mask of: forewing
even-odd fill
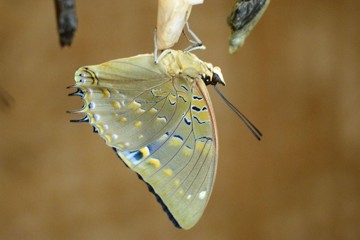
[[[142,55],[131,58],[115,60],[103,64],[79,68],[75,75],[76,85],[81,91],[85,103],[83,108],[80,112],[85,113],[90,123],[109,146],[116,148],[122,151],[131,151],[136,150],[146,145],[163,134],[168,126],[173,123],[172,118],[180,118],[179,113],[175,111],[169,99],[173,96],[173,89],[170,77],[162,73],[161,65],[154,65],[152,55]]]
[[[119,157],[147,183],[150,190],[154,193],[175,226],[187,229],[192,227],[200,218],[208,201],[213,186],[216,168],[217,155],[216,130],[211,104],[206,88],[202,80],[190,80],[185,77],[172,78],[164,74],[161,64],[154,65],[152,55],[146,55],[112,61],[104,64],[80,68],[76,73],[76,85],[80,90],[85,103],[82,112],[86,114],[90,123],[105,140],[108,145],[114,148]]]

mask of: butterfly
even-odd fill
[[[79,68],[75,74],[75,85],[70,86],[77,89],[71,96],[80,96],[85,103],[81,110],[69,112],[86,114],[84,118],[72,122],[89,122],[97,133],[103,138],[108,146],[112,147],[120,159],[145,182],[175,226],[179,228],[188,229],[194,226],[200,219],[209,200],[214,184],[218,155],[218,143],[216,123],[213,107],[206,86],[220,84],[225,85],[220,68],[204,62],[190,52],[168,49],[158,62],[154,63],[154,54],[143,54],[127,58],[117,59],[97,65],[88,66]]]
[[[227,22],[231,29],[231,33],[229,43],[229,53],[232,54],[236,52],[239,47],[243,46],[246,39],[261,17],[265,11],[271,0],[237,0],[234,5],[228,17]]]

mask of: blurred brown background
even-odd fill
[[[65,87],[72,84],[74,72],[79,66],[100,63],[111,59],[151,52],[153,48],[153,30],[156,24],[157,1],[141,0],[137,1],[113,0],[77,1],[79,26],[73,45],[69,48],[60,49],[58,42],[53,1],[12,1],[0,0],[0,87],[8,92],[14,99],[9,109],[0,102],[0,239],[234,239],[293,239],[360,239],[360,28],[359,1],[314,0],[310,1],[273,0],[265,14],[248,39],[244,47],[231,57],[227,51],[228,29],[226,18],[234,1],[205,0],[205,4],[194,7],[190,20],[191,27],[207,46],[207,50],[195,52],[200,58],[221,67],[227,84],[222,92],[261,129],[265,136],[261,143],[257,141],[215,93],[210,89],[218,123],[220,143],[220,157],[216,184],[211,200],[200,222],[189,231],[175,229],[145,186],[116,156],[92,130],[88,124],[69,123],[70,119],[79,117],[66,114],[65,110],[78,109],[82,106],[81,99],[66,97],[69,92]],[[183,39],[175,48],[181,49],[188,44]]]

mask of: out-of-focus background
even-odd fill
[[[190,19],[191,27],[207,46],[207,50],[195,52],[202,60],[221,66],[227,85],[222,92],[251,119],[264,133],[263,141],[258,142],[211,88],[210,90],[219,128],[220,152],[217,179],[211,200],[200,222],[189,231],[175,229],[143,182],[139,181],[134,173],[125,167],[100,137],[93,133],[90,125],[69,123],[70,119],[79,117],[66,114],[65,110],[78,109],[82,106],[81,98],[69,98],[67,86],[73,84],[74,71],[81,66],[153,51],[153,30],[156,24],[157,1],[95,0],[91,1],[77,0],[79,27],[71,48],[59,48],[53,1],[0,1],[0,94],[9,96],[10,108],[4,101],[0,102],[0,239],[250,239],[254,240],[323,239],[360,240],[360,14],[360,2],[328,0],[301,1],[273,0],[264,15],[242,48],[234,55],[229,55],[227,49],[229,29],[225,21],[234,1],[206,0],[204,4],[194,7]],[[183,37],[175,48],[181,49],[188,45]]]

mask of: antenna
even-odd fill
[[[227,99],[226,98],[216,86],[215,84],[214,87],[216,91],[223,100],[231,109],[244,123],[247,127],[257,139],[258,140],[260,141],[262,136],[263,136],[262,134],[248,118],[242,113]]]

